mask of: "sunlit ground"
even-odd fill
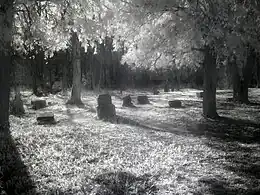
[[[260,194],[260,130],[259,126],[260,118],[260,106],[256,104],[252,105],[241,105],[230,102],[226,103],[225,99],[232,96],[231,91],[219,91],[217,95],[218,100],[218,111],[221,116],[230,117],[218,121],[206,120],[201,117],[202,109],[202,100],[196,97],[196,90],[188,89],[176,92],[162,93],[157,95],[147,92],[151,105],[136,105],[136,96],[143,93],[137,90],[127,91],[122,95],[131,94],[136,108],[122,108],[121,94],[117,91],[112,92],[112,100],[116,107],[116,112],[119,117],[118,122],[114,124],[97,120],[95,109],[97,105],[96,101],[98,93],[90,92],[83,92],[82,99],[86,108],[79,108],[64,105],[69,96],[57,95],[52,95],[47,98],[47,102],[51,102],[51,106],[36,112],[28,108],[32,97],[29,92],[23,92],[23,97],[26,104],[27,115],[23,118],[18,118],[11,116],[11,131],[23,160],[29,172],[39,194],[86,194],[90,195],[152,194],[165,195],[186,194]],[[53,111],[58,124],[51,126],[37,126],[36,121],[36,113],[43,111]],[[168,108],[168,100],[181,99],[184,107],[179,109]],[[260,102],[260,90],[251,90],[250,94],[253,100]]]

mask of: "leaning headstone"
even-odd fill
[[[180,100],[171,100],[173,101],[168,101],[169,106],[172,108],[181,108],[182,106],[182,104]]]
[[[196,95],[198,98],[203,98],[203,92],[197,92]]]
[[[46,100],[36,99],[37,100],[33,100],[31,101],[32,107],[34,110],[38,110],[46,107]]]
[[[56,122],[54,118],[54,114],[50,112],[46,112],[44,113],[40,113],[38,114],[36,120],[37,118],[38,125],[52,124],[56,124]]]
[[[149,104],[150,103],[147,96],[145,95],[141,95],[143,96],[138,96],[137,99],[138,104]]]
[[[131,96],[130,95],[126,95],[128,96],[123,97],[123,105],[121,106],[128,107],[134,107],[133,103],[132,102]]]
[[[115,107],[112,103],[112,100],[110,95],[108,94],[100,94],[97,101],[98,102],[97,111],[98,118],[102,120],[113,121],[116,119],[116,112]]]

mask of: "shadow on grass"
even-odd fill
[[[199,180],[200,184],[201,184],[205,187],[199,192],[194,193],[197,195],[211,194],[214,195],[255,195],[259,194],[259,191],[256,189],[244,189],[232,186],[230,186],[229,181],[228,181],[225,179],[218,176],[219,177],[213,177],[203,178]]]
[[[164,132],[168,132],[176,134],[184,134],[185,132],[185,131],[179,128],[172,126],[168,124],[160,124],[144,123],[145,122],[130,119],[130,118],[117,115],[116,117],[117,119],[117,123],[120,124],[124,124],[136,127],[138,127],[142,128],[151,132],[151,131]]]
[[[247,105],[251,106],[255,106],[260,107],[260,102],[254,101],[250,101]]]
[[[245,194],[247,195],[260,194],[260,157],[256,154],[260,152],[259,148],[260,140],[260,125],[252,121],[239,119],[234,119],[226,117],[221,117],[217,120],[212,121],[207,120],[202,123],[198,124],[196,128],[187,128],[193,135],[208,137],[208,143],[206,144],[212,148],[225,152],[220,157],[221,159],[225,159],[223,166],[227,171],[232,172],[239,176],[235,181],[234,177],[232,182],[228,181],[223,182],[217,178],[212,178],[202,182],[208,187],[212,194],[220,195],[221,194]],[[243,185],[243,188],[240,188],[239,185]],[[213,159],[211,163],[215,163]]]
[[[236,119],[225,117],[221,117],[217,120],[204,120],[200,123],[196,125],[187,125],[187,131],[173,127],[173,124],[158,123],[160,121],[144,122],[140,122],[123,117],[119,117],[121,123],[140,127],[146,130],[153,131],[169,132],[177,135],[180,134],[189,136],[189,135],[201,137],[202,136],[208,138],[207,145],[217,150],[225,152],[218,157],[224,161],[221,164],[226,171],[235,173],[239,178],[221,179],[216,175],[214,175],[210,178],[201,180],[200,183],[205,186],[207,193],[218,195],[224,194],[253,195],[260,194],[260,158],[257,152],[260,152],[259,146],[260,142],[260,125],[254,122],[248,120]],[[213,164],[216,163],[216,159],[207,159],[207,163]],[[207,194],[203,191],[195,193],[198,194]]]
[[[196,125],[196,128],[189,126],[191,127],[187,129],[193,134],[203,135],[207,137],[213,138],[213,137],[224,141],[231,142],[252,143],[260,143],[260,124],[254,122],[249,120],[238,119],[234,119],[226,117],[219,117],[219,119],[213,121],[211,120],[207,120],[204,122]]]
[[[36,193],[35,186],[30,176],[26,166],[24,164],[16,147],[16,143],[13,139],[10,133],[9,129],[0,129],[0,194],[3,195],[5,194],[10,195],[35,195]]]
[[[96,183],[100,185],[96,194],[97,195],[113,195],[134,194],[139,195],[144,194],[155,195],[158,190],[155,186],[150,180],[151,176],[147,175],[137,177],[130,173],[124,172],[108,172],[110,173],[105,173],[97,176],[94,180]]]

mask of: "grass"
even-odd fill
[[[85,108],[79,108],[65,104],[69,97],[61,95],[50,95],[46,100],[52,102],[50,106],[40,111],[53,111],[58,124],[50,126],[37,126],[35,117],[38,111],[34,111],[29,108],[30,101],[34,96],[28,96],[29,92],[23,92],[27,113],[25,117],[19,118],[11,116],[11,135],[7,136],[12,142],[10,152],[16,151],[16,161],[24,164],[23,168],[14,171],[24,170],[26,177],[16,179],[25,182],[18,188],[19,194],[73,194],[104,195],[157,194],[161,195],[184,194],[260,194],[260,141],[259,132],[260,105],[242,105],[230,103],[226,103],[225,98],[231,94],[227,91],[218,91],[218,111],[222,118],[216,121],[206,120],[201,117],[201,100],[196,97],[196,90],[187,89],[182,91],[151,95],[147,92],[141,92],[148,95],[151,105],[137,105],[137,108],[122,108],[122,96],[116,91],[111,92],[119,119],[119,123],[109,123],[98,120],[95,112],[97,93],[93,92],[83,92],[82,97]],[[178,99],[182,100],[184,108],[176,109],[168,108],[167,100]],[[6,184],[14,179],[10,177],[2,180],[2,191],[10,192],[15,188]],[[251,90],[250,94],[253,99],[259,101],[260,90]],[[135,103],[137,94],[141,91],[125,91],[124,95],[131,94]],[[4,169],[10,163],[6,161],[0,168]],[[15,168],[10,168],[2,175],[6,175]]]

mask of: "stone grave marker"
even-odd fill
[[[131,96],[130,95],[126,95],[128,96],[123,97],[123,105],[121,106],[126,107],[135,107],[132,102]]]
[[[169,106],[172,108],[182,108],[182,102],[179,100],[171,100],[173,101],[168,101]]]
[[[137,99],[138,104],[149,104],[150,103],[147,96],[145,95],[140,95],[142,96],[138,96]]]
[[[48,105],[46,105],[46,100],[38,99],[33,100],[31,101],[32,109],[37,110],[44,108]]]
[[[56,124],[56,122],[54,118],[54,114],[51,112],[44,112],[42,113],[38,113],[37,115],[37,119],[36,117],[38,124],[38,125],[51,124]]]
[[[103,94],[99,95],[97,100],[98,104],[97,109],[97,114],[99,119],[109,121],[114,121],[116,118],[116,112],[115,107],[112,103],[112,100],[110,95],[108,94]]]

